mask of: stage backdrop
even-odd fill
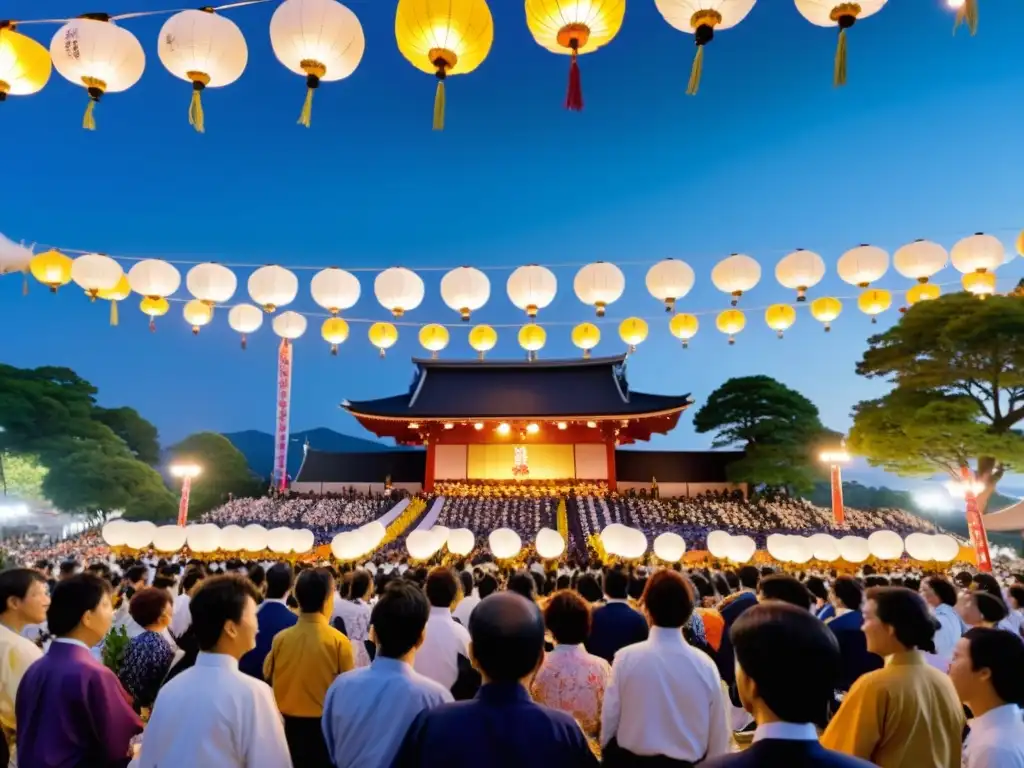
[[[494,445],[468,445],[467,475],[469,479],[490,479],[501,480],[514,479],[513,468],[515,461],[515,446],[510,444]],[[576,477],[573,445],[526,445],[529,473],[528,478],[538,480],[571,478]]]

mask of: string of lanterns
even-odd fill
[[[86,130],[96,129],[95,110],[103,97],[132,88],[143,76],[147,60],[141,42],[118,22],[144,16],[169,15],[158,36],[157,57],[172,75],[192,85],[187,120],[198,133],[206,131],[202,97],[204,89],[226,87],[240,78],[247,64],[248,50],[244,34],[222,11],[267,2],[278,2],[269,27],[273,53],[288,70],[305,78],[307,92],[297,123],[308,128],[311,124],[313,97],[320,84],[349,78],[360,65],[365,48],[364,30],[356,14],[337,0],[247,0],[222,6],[180,11],[161,10],[122,14],[88,13],[73,19],[0,20],[0,100],[41,92],[54,69],[70,82],[85,89],[88,99],[82,125]],[[485,61],[494,40],[494,23],[486,0],[451,0],[445,4],[422,0],[398,0],[395,19],[397,49],[414,67],[437,78],[432,128],[444,129],[446,100],[445,83],[449,76],[471,73]],[[603,48],[615,38],[624,22],[625,0],[608,0],[598,3],[569,0],[525,0],[526,25],[537,44],[548,51],[571,57],[565,108],[578,112],[584,105],[578,56]],[[705,48],[715,35],[744,21],[757,0],[655,0],[656,7],[669,25],[693,36],[696,48],[687,94],[696,96],[700,84]],[[797,9],[813,26],[838,28],[833,84],[845,85],[847,75],[847,34],[854,24],[880,12],[888,0],[793,0]],[[965,22],[974,35],[978,19],[977,0],[947,0],[957,11],[954,29]],[[48,48],[17,30],[19,26],[45,23],[61,24]]]
[[[139,309],[148,316],[151,331],[174,302],[184,302],[182,315],[195,334],[212,321],[217,308],[228,308],[228,324],[241,335],[242,348],[270,314],[274,333],[292,341],[307,333],[307,314],[285,309],[297,299],[301,283],[294,272],[277,264],[256,268],[245,281],[249,302],[230,304],[237,294],[239,279],[231,268],[211,262],[192,265],[184,279],[189,298],[174,297],[183,282],[180,270],[170,262],[152,258],[135,261],[126,273],[118,260],[105,254],[85,253],[73,258],[53,249],[37,254],[0,236],[0,275],[22,271],[55,292],[73,281],[91,300],[109,301],[111,326],[118,324],[118,304],[134,294],[140,297]],[[310,296],[327,315],[319,330],[334,355],[350,335],[349,322],[370,323],[368,339],[383,354],[398,342],[398,325],[417,325],[420,345],[435,357],[450,344],[450,332],[444,323],[421,324],[401,320],[420,306],[426,294],[424,281],[415,271],[402,267],[387,268],[375,275],[373,290],[377,302],[393,316],[393,323],[340,316],[357,304],[363,291],[358,277],[343,269],[331,267],[318,270],[309,282]],[[1004,263],[1007,253],[1000,239],[980,232],[958,240],[948,252],[938,243],[918,239],[897,249],[891,260],[894,271],[916,283],[905,292],[907,305],[939,297],[942,288],[931,280],[950,263],[960,272],[962,289],[983,298],[996,292],[996,269]],[[807,306],[812,317],[828,331],[844,309],[841,297],[819,296],[808,302],[808,293],[820,283],[827,270],[822,256],[800,248],[781,258],[775,267],[776,282],[795,293],[794,304],[774,303],[764,309],[764,323],[781,338],[797,321],[796,307]],[[606,310],[623,296],[627,282],[621,269],[608,261],[584,264],[575,274],[572,289],[580,302],[594,309],[597,321],[578,323],[571,331],[572,342],[587,358],[600,342]],[[559,282],[550,268],[535,263],[514,269],[505,284],[509,301],[526,315],[527,323],[518,329],[517,341],[532,360],[547,343],[547,330],[535,320],[555,299]],[[675,312],[696,282],[695,272],[685,261],[669,258],[653,264],[646,272],[645,287],[670,315],[668,331],[686,347],[700,329],[699,313]],[[889,271],[890,255],[878,246],[860,245],[845,252],[835,264],[839,278],[860,290],[856,307],[873,321],[893,305],[893,292],[873,286]],[[718,262],[710,272],[713,286],[730,297],[731,308],[717,313],[714,326],[732,343],[747,324],[747,313],[738,307],[742,298],[760,283],[763,269],[750,255],[734,254]],[[465,265],[446,272],[439,285],[443,302],[466,324],[491,298],[491,280],[483,270]],[[650,335],[648,319],[631,316],[618,323],[618,336],[631,353]],[[469,344],[482,358],[497,344],[497,331],[491,325],[477,325],[469,331]],[[1024,233],[1018,241],[1019,253],[1024,245]]]

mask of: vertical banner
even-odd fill
[[[177,524],[181,527],[185,527],[187,523],[187,518],[190,495],[191,479],[190,475],[184,475],[182,482],[182,486],[179,504],[178,519]]]
[[[290,398],[292,371],[292,346],[289,340],[282,339],[278,354],[275,443],[274,448],[273,485],[281,492],[286,491],[288,484],[287,464],[289,437]]]
[[[843,491],[841,473],[841,466],[837,463],[831,464],[831,489],[832,507],[835,525],[843,525],[845,518]]]
[[[978,569],[983,572],[991,573],[992,567],[987,536],[974,489],[974,478],[969,468],[965,466],[962,470],[962,480],[965,491],[966,511],[967,522],[971,545],[975,549]]]

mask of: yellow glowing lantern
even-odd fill
[[[634,353],[638,344],[642,343],[648,337],[648,324],[643,319],[635,317],[631,317],[622,321],[619,326],[619,334],[621,339],[628,345],[630,353]]]
[[[544,347],[546,342],[546,331],[539,325],[533,324],[529,324],[520,328],[518,335],[518,341],[520,345],[528,354],[528,360],[536,360],[536,353]]]
[[[165,316],[169,310],[169,304],[166,298],[155,296],[146,296],[140,302],[140,310],[150,318],[149,325],[149,330],[152,332],[156,331],[155,318]]]
[[[941,294],[941,290],[939,286],[931,283],[919,283],[907,291],[906,298],[907,304],[911,306],[921,301],[933,300],[938,298]]]
[[[72,278],[72,259],[55,250],[50,250],[32,257],[29,267],[30,271],[34,278],[41,283],[48,286],[55,294],[60,287],[69,283]]]
[[[571,55],[568,89],[565,104],[566,109],[578,111],[583,109],[582,89],[577,59],[578,55],[592,52],[609,43],[619,31],[623,22],[625,10],[625,0],[605,0],[599,3],[588,0],[526,0],[525,9],[528,27],[536,42],[542,47],[553,53]]]
[[[435,76],[437,80],[433,117],[433,130],[443,130],[445,114],[445,80],[450,75],[466,74],[476,69],[488,56],[494,37],[493,19],[485,0],[449,0],[441,4],[430,0],[398,0],[395,21],[395,31],[398,47],[403,56],[417,69]]]
[[[104,300],[110,301],[110,326],[117,326],[119,321],[118,308],[118,302],[123,300],[129,296],[131,292],[131,288],[126,274],[122,274],[116,285],[112,288],[107,290],[100,290],[97,297]]]
[[[890,292],[886,290],[876,289],[870,289],[862,292],[858,298],[858,308],[865,314],[871,317],[872,324],[877,323],[877,316],[891,307],[892,300]]]
[[[769,328],[776,331],[778,338],[783,338],[784,332],[790,328],[795,323],[796,317],[796,312],[792,306],[785,304],[776,304],[767,308],[765,312],[765,321]]]
[[[574,327],[571,335],[573,344],[583,351],[583,357],[588,359],[591,355],[591,350],[596,347],[600,340],[600,329],[594,324],[585,322]]]
[[[962,280],[962,285],[965,291],[983,299],[995,293],[996,285],[996,276],[994,272],[974,272],[963,275]]]
[[[732,346],[735,342],[735,335],[742,331],[746,324],[746,318],[742,311],[735,309],[731,309],[720,312],[716,318],[716,328],[721,332],[728,335],[728,343]]]
[[[697,317],[691,314],[684,313],[673,316],[669,324],[669,328],[672,335],[677,339],[681,340],[683,348],[688,348],[689,340],[695,336],[699,328],[699,321]]]
[[[49,53],[44,46],[32,39],[15,31],[15,23],[7,21],[0,21],[0,103],[10,96],[32,95],[40,91],[48,82],[52,69],[52,65]]]
[[[183,315],[185,319],[192,327],[193,334],[197,335],[202,327],[208,324],[212,321],[213,311],[213,307],[207,303],[197,299],[193,299],[186,303],[183,309]]]
[[[1020,256],[1024,257],[1024,229],[1019,234],[1017,238],[1015,243],[1017,252]]]
[[[478,354],[479,359],[483,360],[487,352],[491,350],[496,346],[497,340],[497,333],[491,326],[485,325],[477,325],[469,332],[469,341],[470,345]]]
[[[813,317],[824,324],[824,330],[828,333],[831,329],[831,322],[835,320],[840,314],[842,310],[842,305],[840,301],[833,297],[822,297],[812,301],[810,310]]]
[[[435,360],[438,356],[440,351],[447,347],[449,340],[449,332],[443,325],[437,324],[429,324],[422,327],[419,332],[418,337],[420,344],[431,353],[431,357]]]
[[[379,349],[380,357],[385,357],[386,350],[390,348],[397,342],[398,336],[398,330],[393,324],[384,322],[373,323],[368,332],[368,337],[371,343]]]
[[[338,346],[346,341],[349,336],[349,327],[347,322],[341,318],[337,317],[332,317],[325,320],[321,328],[321,334],[323,339],[330,344],[331,352],[332,355],[337,355],[338,351]]]

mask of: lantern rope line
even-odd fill
[[[171,15],[195,9],[193,6],[189,8],[166,9],[131,12],[110,16],[110,21],[118,21],[157,16]],[[244,0],[215,7],[211,9],[216,12],[271,2],[278,2],[282,0]],[[67,18],[53,18],[22,20],[17,20],[17,25],[34,24],[65,24],[72,20],[76,17]]]

